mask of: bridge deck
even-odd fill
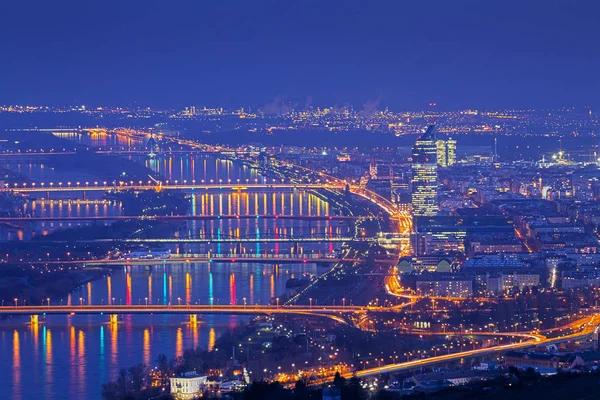
[[[345,185],[330,183],[309,184],[297,183],[240,183],[188,184],[175,184],[172,183],[160,185],[160,190],[223,190],[227,189],[234,190],[245,190],[308,189],[319,189],[328,188],[330,189],[343,188]],[[152,190],[157,188],[155,184],[144,185],[128,184],[114,186],[110,185],[90,183],[86,184],[82,183],[75,183],[57,182],[51,184],[41,183],[34,186],[27,186],[19,185],[13,186],[7,185],[0,189],[0,191],[12,191],[25,193],[38,192],[66,192],[89,191],[98,191],[125,190],[131,189],[136,190]]]
[[[57,264],[61,265],[66,264],[84,264],[88,266],[113,266],[136,265],[145,266],[167,264],[180,264],[198,262],[239,263],[275,263],[279,264],[290,263],[308,263],[333,264],[343,262],[356,262],[362,260],[357,258],[344,258],[300,256],[286,255],[277,256],[275,255],[258,256],[253,254],[230,255],[226,254],[215,254],[213,255],[202,255],[180,256],[167,258],[145,259],[125,259],[103,260],[46,260],[28,261],[24,263],[34,265],[39,264],[48,265]]]
[[[294,220],[319,221],[352,221],[364,219],[377,219],[377,217],[355,216],[318,215],[240,215],[232,214],[234,215],[180,215],[158,216],[128,216],[124,215],[110,216],[77,216],[27,217],[0,217],[0,222],[59,222],[82,221],[113,221],[137,219],[148,220],[171,220],[192,221],[196,220],[205,221],[232,220],[267,219]]]
[[[94,314],[98,315],[109,314],[181,314],[185,315],[194,314],[316,314],[342,314],[362,312],[366,311],[368,307],[356,306],[287,306],[265,305],[150,305],[95,305],[33,306],[8,306],[0,307],[0,315],[37,315],[42,314],[59,315],[82,314]]]

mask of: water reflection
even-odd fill
[[[13,385],[17,388],[21,386],[21,361],[19,332],[14,329],[12,345],[13,351],[12,350],[13,358],[12,362],[13,366],[12,371],[12,375]],[[18,394],[21,392],[17,392],[17,398],[22,398]]]
[[[101,383],[116,377],[118,370],[140,362],[152,364],[158,354],[181,355],[184,349],[193,346],[212,349],[219,334],[248,317],[201,315],[197,325],[178,315],[144,315],[126,316],[110,321],[108,315],[74,316],[40,316],[40,323],[30,325],[27,320],[18,318],[0,321],[0,356],[6,355],[0,364],[0,386],[3,398],[16,399],[42,398],[47,399],[75,398],[100,399]],[[279,266],[252,264],[165,263],[147,270],[143,267],[117,268],[106,278],[86,284],[80,290],[52,302],[63,304],[131,304],[148,299],[148,303],[173,304],[180,297],[183,302],[209,304],[239,304],[245,300],[251,303],[266,303],[285,291],[285,281],[291,277],[316,272],[316,266],[309,264]],[[299,191],[274,193],[243,192],[197,192],[192,195],[190,215],[222,214],[254,215],[261,214],[302,215],[328,215],[327,203],[309,193]],[[180,236],[222,235],[240,238],[309,233],[334,234],[347,228],[325,222],[306,223],[297,221],[257,219],[247,220],[189,221],[176,233]],[[181,156],[177,155],[150,160],[140,156],[130,156],[172,180],[240,182],[256,182],[262,179],[254,170],[229,161],[200,156]],[[31,216],[104,216],[121,215],[120,204],[101,200],[101,193],[97,193],[86,200],[69,200],[58,194],[28,202],[21,211]],[[233,252],[264,254],[290,251],[291,245],[272,245],[257,243],[245,246],[222,244],[215,246],[177,246],[173,251],[204,253],[210,251],[218,253]],[[0,231],[0,237],[22,238],[80,224],[73,221],[65,223],[53,222],[31,223],[17,230]],[[62,174],[41,164],[25,163],[20,170],[37,181],[63,181]],[[131,145],[130,140],[98,136],[93,143],[109,146],[116,143]],[[326,244],[320,244],[304,251],[327,251]]]
[[[150,334],[149,329],[144,329],[143,338],[143,363],[147,365],[150,365]]]
[[[0,364],[0,387],[4,389],[3,398],[31,399],[36,398],[61,399],[67,395],[72,398],[100,399],[101,383],[115,377],[119,369],[141,362],[152,364],[159,353],[173,356],[190,347],[213,348],[218,335],[247,317],[200,315],[197,324],[190,323],[189,318],[176,315],[145,315],[125,316],[112,323],[107,315],[73,315],[69,316],[40,316],[40,324],[30,324],[28,320],[19,318],[0,322],[0,355],[13,355]],[[152,298],[160,304],[173,297],[208,304],[242,303],[244,298],[251,303],[265,303],[285,290],[285,281],[291,277],[316,272],[315,265],[303,264],[275,267],[270,265],[234,264],[180,263],[153,267],[149,272],[143,267],[113,270],[111,276],[84,286],[73,294],[79,305],[79,297],[98,305],[107,298],[117,303],[127,298],[136,299]],[[27,375],[27,385],[23,379]]]

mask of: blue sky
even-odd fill
[[[362,1],[354,0],[249,0],[42,1],[35,0],[4,3],[0,17],[0,103],[147,105],[161,107],[179,107],[189,104],[219,106],[263,106],[279,96],[294,104],[328,105],[350,103],[360,106],[370,100],[394,109],[423,109],[432,101],[442,108],[544,107],[598,105],[600,58],[598,50],[600,4],[592,0],[559,1],[555,0],[417,0]]]

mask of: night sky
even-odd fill
[[[355,0],[192,0],[12,1],[3,2],[0,12],[0,104],[107,104],[133,106],[180,107],[188,104],[230,107],[246,106],[261,107],[277,98],[299,105],[339,105],[349,102],[359,107],[368,101],[395,109],[424,109],[432,101],[441,109],[463,108],[593,106],[600,105],[600,22],[600,2],[593,0],[430,0],[359,1]]]

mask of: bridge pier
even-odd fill
[[[198,315],[196,314],[191,314],[190,313],[189,318],[190,325],[197,325],[198,321]]]
[[[118,315],[116,314],[110,314],[109,316],[109,320],[110,324],[117,324],[118,322]]]
[[[30,323],[33,325],[37,325],[39,322],[39,315],[35,314],[31,315],[30,316]]]

